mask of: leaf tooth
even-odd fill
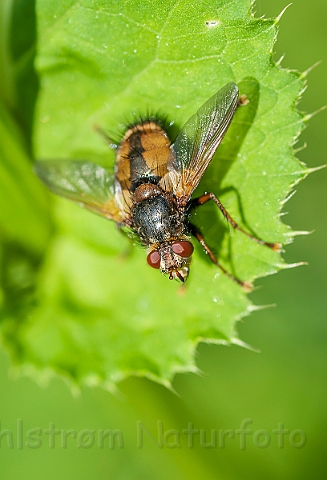
[[[291,237],[303,235],[309,235],[315,232],[314,231],[314,230],[310,231],[295,231],[287,232],[283,235]]]
[[[309,174],[320,170],[324,168],[326,168],[327,164],[325,164],[315,167],[308,168],[305,170],[305,174]]]
[[[303,120],[303,121],[307,122],[308,121],[313,117],[321,112],[327,108],[327,105],[324,105],[315,111],[311,113],[304,115]]]
[[[296,191],[297,190],[293,190],[285,199],[280,202],[281,205],[283,206],[295,195]]]
[[[237,345],[239,346],[247,349],[257,353],[260,353],[260,349],[257,348],[252,346],[249,344],[243,341],[237,337],[233,337],[231,340],[231,342],[233,345]]]
[[[293,3],[289,3],[280,13],[275,19],[274,24],[275,22],[275,25],[279,23],[280,20],[286,11],[292,4]]]
[[[293,151],[295,155],[296,154],[301,151],[305,150],[307,147],[307,143],[305,142],[302,146],[297,148],[296,150],[294,147]]]
[[[280,60],[277,60],[275,64],[276,66],[280,66],[285,56],[285,54],[284,54],[278,59]]]
[[[296,263],[281,263],[274,265],[277,267],[283,270],[294,268],[301,266],[308,265],[308,262],[298,262]]]
[[[306,78],[309,73],[323,62],[319,61],[317,62],[311,66],[306,70],[301,73],[300,78],[304,79],[305,78]]]
[[[252,305],[254,304],[250,305],[249,305],[247,309],[249,313],[250,312],[257,311],[269,308],[276,307],[276,304],[257,305]]]

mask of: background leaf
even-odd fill
[[[22,130],[25,136],[25,141],[29,142],[32,133],[34,107],[38,86],[38,82],[33,63],[35,55],[36,29],[35,4],[35,0],[3,0],[0,7],[0,35],[1,39],[0,58],[0,96],[5,106],[11,111]]]
[[[12,344],[11,333],[14,339],[17,325],[26,318],[35,301],[34,295],[39,267],[50,236],[51,225],[47,195],[33,173],[31,167],[32,161],[29,152],[35,99],[37,88],[36,76],[33,66],[33,58],[35,43],[35,29],[34,2],[22,2],[18,0],[6,0],[0,4],[0,178],[1,185],[0,194],[0,284],[1,288],[0,295],[0,328],[6,324],[8,344]]]

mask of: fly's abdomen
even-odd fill
[[[167,166],[167,161],[171,158],[170,141],[164,129],[157,123],[149,120],[135,125],[128,129],[117,151],[116,166],[116,180],[120,185],[122,190],[133,192],[140,183],[140,179],[156,178],[158,180],[168,173]]]

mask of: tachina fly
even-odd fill
[[[191,198],[193,192],[198,185],[226,132],[231,122],[239,102],[239,92],[236,84],[228,83],[206,102],[199,109],[184,125],[173,144],[162,126],[156,120],[146,120],[130,126],[117,149],[115,171],[113,175],[104,168],[92,162],[73,160],[57,160],[37,161],[35,167],[36,172],[40,178],[53,192],[76,202],[82,206],[108,219],[116,222],[119,227],[126,227],[136,234],[143,245],[147,247],[147,261],[149,265],[174,279],[185,282],[188,276],[193,250],[192,235],[198,240],[211,259],[225,274],[244,288],[249,289],[251,285],[247,282],[237,279],[222,266],[209,247],[199,229],[192,224],[191,217],[194,209],[210,200],[214,201],[228,222],[236,229],[242,232],[256,242],[277,251],[281,245],[277,243],[269,243],[255,237],[244,230],[232,219],[219,200],[213,193],[206,193],[197,198]]]

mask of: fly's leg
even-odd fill
[[[234,229],[238,230],[247,236],[252,240],[273,250],[279,252],[282,246],[280,243],[274,243],[266,242],[252,235],[241,228],[232,218],[228,213],[217,197],[212,193],[208,193],[196,198],[191,200],[190,205],[191,208],[196,208],[194,207],[200,206],[211,200],[213,200],[216,204],[226,219],[232,226]]]
[[[250,292],[253,286],[250,282],[242,281],[235,277],[224,268],[219,262],[214,254],[210,248],[206,243],[202,234],[196,226],[189,224],[189,226],[191,233],[199,242],[201,244],[213,263],[222,270],[223,273],[236,283],[242,286],[245,291]]]

